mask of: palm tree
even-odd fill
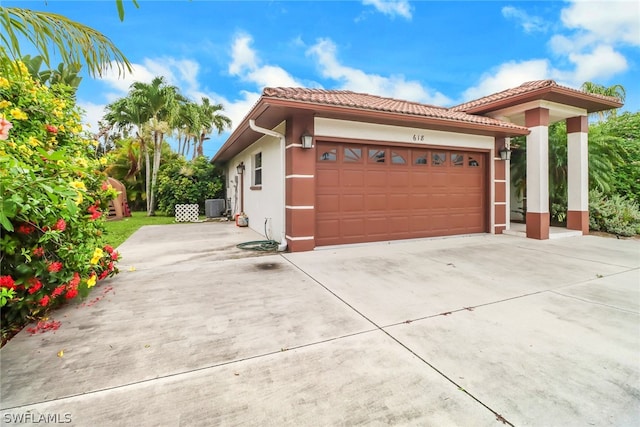
[[[179,94],[178,87],[167,85],[163,77],[155,77],[151,83],[136,82],[131,85],[131,89],[128,95],[132,102],[138,106],[144,112],[144,116],[148,118],[146,123],[151,133],[153,142],[153,161],[151,169],[151,183],[150,190],[148,194],[148,209],[147,214],[150,216],[154,215],[155,205],[155,191],[158,171],[160,166],[162,145],[164,141],[164,135],[170,132],[170,128],[169,123],[173,123],[173,117],[178,113],[179,107],[179,103],[187,100]]]
[[[21,59],[20,39],[25,39],[37,49],[46,65],[51,67],[50,54],[50,49],[59,53],[64,64],[76,66],[84,62],[91,76],[101,76],[103,72],[116,66],[121,77],[127,72],[131,72],[131,65],[122,52],[113,44],[109,38],[96,30],[57,14],[12,7],[0,7],[0,23],[6,32],[0,33],[0,54],[6,55],[15,60]],[[122,0],[116,1],[121,4]]]
[[[145,124],[150,120],[147,111],[145,110],[143,102],[137,102],[131,97],[124,97],[110,104],[105,107],[106,113],[103,120],[121,130],[126,137],[130,132],[134,130],[139,144],[138,157],[137,162],[130,174],[135,175],[139,172],[139,168],[142,163],[142,156],[144,156],[145,164],[145,188],[147,208],[148,213],[150,209],[150,181],[151,165],[148,148]]]
[[[626,92],[625,88],[621,84],[617,84],[607,87],[606,86],[591,82],[584,82],[581,87],[583,91],[588,93],[618,98],[622,104],[624,103],[626,96]],[[616,114],[617,109],[612,110],[602,111],[595,113],[601,121],[602,120],[612,115]]]
[[[223,109],[222,104],[212,104],[208,98],[203,97],[198,109],[200,114],[200,121],[201,125],[198,140],[197,150],[194,154],[194,158],[197,156],[203,156],[203,144],[205,140],[210,139],[206,136],[209,134],[215,129],[219,134],[223,132],[226,127],[231,127],[231,120],[220,113]]]

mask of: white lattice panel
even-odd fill
[[[199,218],[199,204],[175,204],[175,222],[198,222]]]

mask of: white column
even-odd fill
[[[531,133],[527,137],[527,147],[526,151],[527,157],[527,185],[526,190],[527,200],[526,231],[527,237],[544,240],[549,238],[549,224],[550,220],[549,209],[548,158],[548,137],[549,109],[536,108],[525,112],[525,122]]]
[[[549,196],[548,173],[548,126],[537,126],[529,129],[532,131],[527,137],[527,144],[526,148],[527,164],[526,172],[527,176],[527,185],[526,189],[527,201],[527,212],[544,213],[549,213]]]
[[[584,234],[588,234],[589,228],[588,174],[588,123],[587,116],[578,116],[567,119],[567,126],[568,180],[567,185],[568,199],[567,228],[577,230],[581,230]]]
[[[568,141],[568,210],[575,211],[588,211],[588,134],[581,132],[576,133],[571,133],[567,135]]]

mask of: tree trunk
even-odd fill
[[[147,213],[149,216],[150,208],[150,196],[151,198],[150,184],[151,170],[150,157],[146,145],[144,146],[145,166],[145,187],[146,199]]]
[[[155,191],[158,173],[160,164],[161,156],[161,150],[163,137],[163,133],[159,131],[154,131],[154,147],[153,166],[151,184],[150,203],[148,212],[148,216],[151,216],[155,215]]]

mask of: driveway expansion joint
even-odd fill
[[[514,425],[496,411],[483,402],[464,388],[454,380],[436,367],[405,344],[396,337],[362,313],[322,283],[306,271],[301,268],[288,258],[280,255],[287,261],[305,275],[355,312],[373,325],[407,351],[457,388],[490,412],[496,417],[496,420],[501,422],[506,425],[514,427]],[[473,311],[473,307],[465,307],[457,311]],[[441,313],[432,317],[451,314],[449,313]],[[408,323],[405,321],[398,324]]]

